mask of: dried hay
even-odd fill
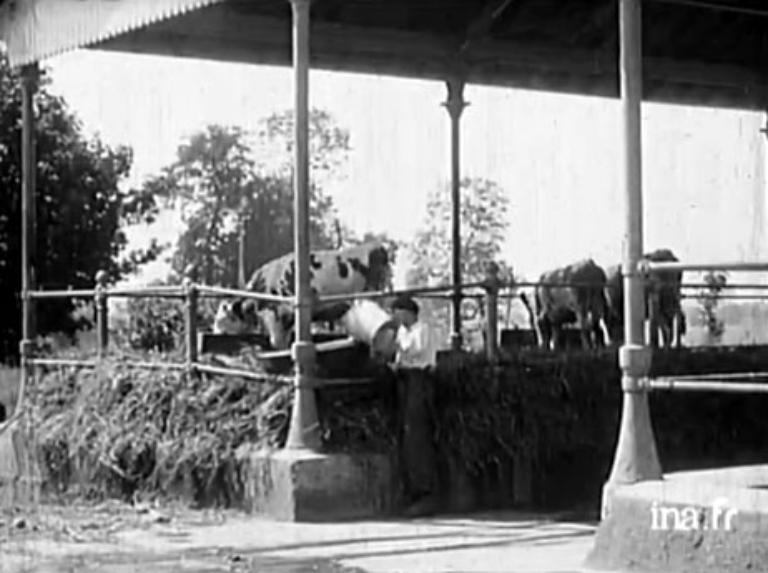
[[[191,378],[183,372],[129,368],[125,363],[130,360],[148,360],[147,356],[116,354],[105,359],[97,369],[51,368],[37,376],[30,390],[31,412],[37,426],[46,493],[74,493],[84,498],[122,497],[127,500],[138,495],[192,500],[201,505],[235,506],[243,492],[236,450],[243,444],[281,449],[286,441],[294,388],[283,379],[264,373],[260,381],[202,374]],[[325,448],[332,451],[387,449],[391,443],[387,402],[371,395],[370,387],[366,393],[336,389],[318,392],[318,405]],[[238,359],[238,369],[259,371],[258,363],[246,351]],[[171,356],[148,358],[172,360]]]

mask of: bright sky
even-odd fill
[[[619,170],[620,119],[618,101],[471,86],[464,93],[471,103],[462,120],[462,174],[485,177],[500,183],[511,198],[510,228],[503,256],[520,272],[531,277],[549,268],[591,255],[601,265],[620,260],[623,235]],[[684,260],[768,259],[766,233],[765,138],[759,131],[765,122],[762,114],[695,108],[649,105],[643,107],[646,248],[669,246]],[[172,161],[181,139],[211,122],[254,128],[260,118],[292,105],[290,69],[133,55],[79,51],[52,60],[53,90],[64,96],[90,131],[99,132],[108,143],[132,145],[135,156],[133,178],[136,183]],[[311,76],[310,104],[330,111],[351,133],[352,152],[345,180],[331,188],[343,219],[358,231],[386,231],[397,238],[409,240],[424,216],[427,193],[449,178],[449,120],[444,108],[445,88],[442,83],[314,71]],[[172,241],[179,229],[171,216],[151,228],[131,235],[138,243],[150,236]],[[162,269],[155,265],[145,276],[156,276]]]

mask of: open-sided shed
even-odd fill
[[[24,68],[24,221],[24,338],[21,357],[28,357],[33,329],[28,292],[34,288],[30,234],[34,221],[33,95],[37,62],[74,48],[93,48],[256,63],[294,65],[295,108],[295,252],[298,260],[297,291],[296,396],[288,448],[315,448],[319,442],[311,378],[314,357],[309,328],[308,221],[308,103],[310,67],[444,80],[448,88],[446,105],[452,125],[452,167],[454,298],[453,343],[460,344],[460,301],[459,242],[460,118],[465,105],[463,90],[466,82],[622,98],[623,118],[623,185],[625,230],[626,344],[621,350],[624,402],[619,442],[611,482],[625,483],[661,477],[650,421],[645,380],[649,366],[649,350],[643,346],[642,277],[637,267],[643,251],[641,137],[641,100],[765,110],[768,99],[765,71],[768,60],[768,7],[758,0],[350,0],[0,0],[0,35],[7,45],[11,64]]]

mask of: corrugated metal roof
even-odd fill
[[[15,67],[35,62],[72,50],[90,45],[177,15],[223,1],[219,0],[7,0],[0,5],[0,36],[6,45],[11,65]]]

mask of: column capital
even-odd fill
[[[446,81],[446,85],[448,94],[446,102],[442,104],[448,111],[452,118],[456,118],[460,117],[463,110],[470,104],[464,98],[464,89],[466,85],[466,81],[462,75],[450,76]]]

